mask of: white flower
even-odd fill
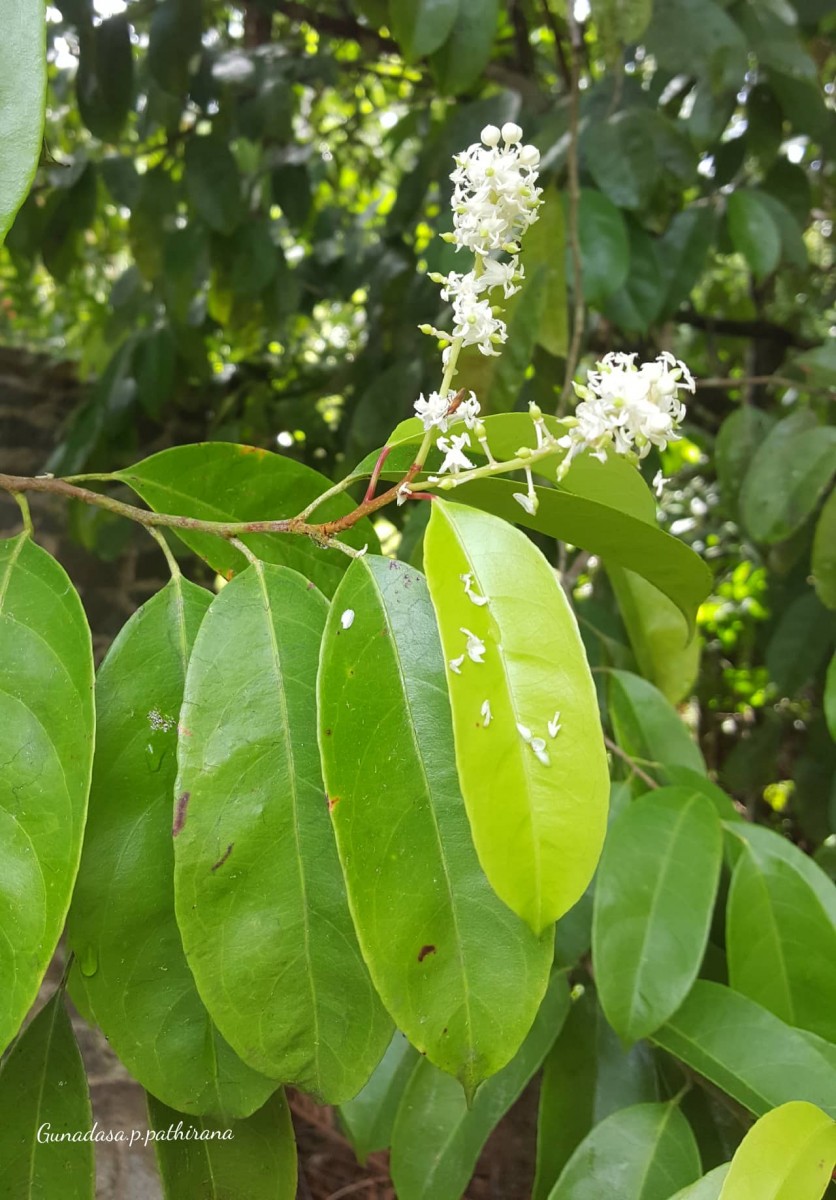
[[[525,468],[528,486],[527,494],[517,493],[512,493],[513,497],[529,515],[535,515],[539,506],[539,499],[534,488],[532,476],[530,468]]]
[[[343,630],[349,629],[353,624],[355,617],[355,612],[351,609],[346,609],[341,615],[340,621]]]
[[[449,660],[450,669],[457,674],[461,674],[461,667],[464,662],[465,657],[464,653],[456,658]]]
[[[452,393],[442,397],[438,392],[433,392],[427,397],[421,394],[414,404],[414,410],[417,416],[422,420],[425,432],[434,427],[440,428],[443,432],[447,432],[447,414]]]
[[[483,719],[483,724],[486,729],[493,719],[489,701],[486,698],[481,707],[480,712]]]
[[[548,733],[553,740],[557,735],[561,728],[560,717],[560,711],[556,711],[553,719],[547,723]]]
[[[655,494],[659,499],[662,495],[667,481],[660,469],[653,478],[652,484]]]
[[[452,415],[452,421],[461,418],[468,429],[474,429],[478,422],[481,406],[475,395],[475,393],[471,391],[468,397],[462,400],[458,407]]]
[[[453,434],[450,438],[438,437],[437,446],[446,455],[439,469],[439,475],[449,471],[454,475],[460,470],[472,469],[474,465],[463,452],[463,447],[470,447],[470,437],[467,432],[460,435]]]
[[[407,483],[402,483],[397,490],[396,502],[397,506],[402,506],[409,498],[412,494],[412,490]]]
[[[466,653],[470,660],[479,664],[483,663],[486,650],[484,641],[467,628],[461,627],[460,630],[467,638]]]
[[[461,341],[462,346],[476,345],[483,354],[490,356],[498,355],[495,345],[504,343],[507,339],[507,327],[505,322],[495,314],[489,301],[469,293],[460,293],[453,302],[453,313],[454,323],[453,338]]]
[[[477,595],[473,589],[473,578],[472,573],[460,574],[460,580],[463,581],[465,593],[472,603],[478,606],[482,606],[488,604],[488,597]]]
[[[534,754],[541,763],[546,766],[550,766],[550,758],[546,749],[546,745],[545,740],[541,738],[533,737],[529,743]]]
[[[526,743],[530,743],[532,738],[532,733],[530,729],[524,725],[518,722],[516,727],[521,736]]]
[[[509,121],[500,131],[493,125],[482,130],[482,144],[476,143],[454,158],[456,169],[450,176],[455,186],[452,201],[454,216],[454,231],[452,239],[458,248],[466,248],[481,256],[513,246],[537,218],[541,192],[536,186],[540,154],[534,147],[521,145],[522,129]]]

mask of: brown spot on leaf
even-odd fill
[[[229,569],[223,573],[223,577],[229,582],[234,578],[235,574],[234,569]]]
[[[332,729],[328,728],[324,730],[325,736],[332,736]]]
[[[249,455],[253,455],[260,459],[266,455],[267,451],[262,448],[246,445],[239,445],[238,448],[240,454],[244,456]]]
[[[428,955],[436,953],[436,946],[429,944],[422,947],[418,955],[418,963],[422,962]]]
[[[181,832],[185,824],[188,805],[190,798],[190,791],[185,791],[178,797],[172,831],[172,836],[175,837]]]
[[[327,796],[329,812],[332,812],[341,799],[341,796]]]
[[[226,862],[230,855],[233,849],[234,843],[230,843],[224,853],[218,861],[213,864],[210,871],[214,872]]]
[[[312,581],[308,581],[306,587],[307,591],[313,590],[315,586],[313,582]]]

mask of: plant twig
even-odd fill
[[[639,766],[637,762],[611,739],[605,733],[604,741],[608,749],[628,765],[632,772],[652,789],[657,789],[660,785]]]
[[[572,334],[566,362],[566,373],[557,416],[563,415],[571,397],[573,380],[579,359],[584,327],[585,313],[579,228],[580,188],[579,173],[579,108],[581,32],[570,3],[567,7],[567,19],[570,37],[570,75],[569,140],[567,160],[568,184],[568,234],[572,263],[574,297]]]

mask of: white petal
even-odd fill
[[[353,624],[355,617],[355,612],[351,609],[347,609],[342,614],[340,619],[342,628],[345,630],[349,629]]]
[[[547,726],[549,734],[552,738],[556,737],[561,728],[560,717],[560,712],[556,711],[552,720],[548,722]]]
[[[524,725],[518,722],[516,726],[518,731],[525,742],[530,743],[532,739],[532,734],[530,729]]]
[[[490,723],[492,719],[492,714],[489,701],[486,699],[483,703],[480,710],[482,717],[483,717],[484,727],[487,727]]]
[[[449,661],[450,670],[457,674],[461,674],[461,667],[466,656],[463,653],[462,655]]]

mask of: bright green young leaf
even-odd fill
[[[731,987],[763,1005],[788,1024],[806,1029],[836,1043],[836,926],[805,879],[785,859],[759,854],[745,843],[735,867],[726,910],[726,947]]]
[[[734,1155],[719,1200],[820,1200],[825,1194],[836,1159],[836,1122],[814,1105],[800,1100],[783,1105],[762,1116],[749,1131]]]
[[[220,1122],[188,1116],[167,1107],[152,1096],[148,1096],[149,1127],[154,1136],[153,1144],[162,1181],[165,1200],[254,1200],[295,1200],[297,1193],[297,1159],[294,1134],[289,1108],[283,1091],[279,1090],[256,1112],[245,1119]],[[177,1133],[195,1130],[191,1139],[178,1138]]]
[[[352,564],[335,594],[323,642],[318,686],[320,746],[331,814],[358,939],[376,987],[398,1028],[438,1067],[458,1077],[468,1093],[511,1059],[531,1026],[548,982],[553,950],[552,932],[538,939],[493,891],[476,859],[459,784],[442,650],[425,578],[403,562],[366,555]],[[479,697],[474,719],[481,721]]]
[[[730,1164],[724,1163],[711,1171],[694,1183],[676,1193],[670,1200],[719,1200],[723,1183],[728,1173]]]
[[[141,496],[153,510],[215,521],[255,521],[293,516],[329,487],[329,481],[315,471],[294,460],[252,447],[215,442],[173,448],[160,452],[117,474],[119,478]],[[295,568],[312,580],[327,596],[332,594],[349,560],[338,551],[325,552],[301,536],[245,535],[242,540],[262,559]],[[218,536],[177,530],[178,536],[221,575],[242,569],[245,562],[239,552]],[[342,540],[360,550],[367,543],[372,550],[378,543],[372,525],[365,520],[346,532]],[[316,520],[323,521],[347,514],[354,507],[351,500],[338,495],[317,509]]]
[[[0,763],[4,763],[0,777],[0,927],[5,932],[0,944],[0,1047],[6,1048],[31,1006],[62,931],[78,867],[89,792],[94,737],[93,664],[90,633],[81,603],[62,567],[25,534],[0,543]]]
[[[820,600],[830,609],[836,609],[836,489],[827,498],[817,523],[812,550],[812,571],[813,583]]]
[[[833,1064],[809,1035],[786,1024],[755,1002],[723,985],[698,979],[686,1001],[668,1022],[653,1034],[652,1040],[758,1115],[790,1100],[803,1099],[820,1106],[832,1115],[836,1114]]]
[[[46,62],[46,21],[44,0],[1,0],[0,5],[0,131],[0,246],[27,194],[37,169],[42,143],[47,79]]]
[[[222,1034],[247,1063],[271,1077],[298,1085],[335,1104],[354,1096],[364,1084],[391,1039],[391,1026],[376,996],[359,951],[348,908],[321,777],[316,734],[315,679],[327,607],[320,594],[298,574],[283,567],[259,564],[238,575],[215,599],[198,631],[189,665],[181,717],[174,822],[176,912],[186,954],[202,998]]]
[[[597,864],[605,829],[609,779],[593,683],[575,619],[551,567],[526,536],[505,522],[464,506],[435,500],[425,540],[425,566],[447,666],[459,778],[480,862],[497,894],[539,934],[582,896]]]
[[[402,1033],[396,1032],[386,1052],[368,1081],[358,1095],[339,1106],[339,1115],[359,1162],[364,1163],[371,1152],[389,1149],[395,1119],[400,1100],[419,1059],[419,1054]]]
[[[431,62],[441,94],[457,95],[471,87],[479,78],[490,59],[496,35],[499,12],[499,0],[458,0],[458,13],[450,34],[441,48],[433,57]]]
[[[11,1200],[35,1200],[59,1197],[63,1200],[93,1200],[95,1189],[93,1142],[40,1140],[38,1130],[60,1139],[61,1134],[85,1133],[92,1127],[92,1113],[83,1063],[64,1004],[63,993],[58,990],[21,1035],[0,1068],[0,1162],[3,1171],[0,1192]]]
[[[392,1138],[391,1171],[399,1200],[460,1200],[484,1143],[500,1119],[517,1099],[539,1067],[566,1019],[570,1004],[568,988],[562,972],[553,977],[531,1030],[514,1059],[480,1087],[470,1108],[458,1082],[425,1060],[418,1062],[399,1106]]]
[[[698,674],[701,649],[701,641],[695,637],[686,643],[687,627],[682,615],[670,600],[654,586],[634,572],[618,567],[610,566],[608,573],[637,663],[644,677],[654,684],[671,703],[678,704],[689,694]]]
[[[276,1086],[241,1062],[216,1030],[199,997],[183,949],[174,913],[172,815],[179,716],[189,655],[200,624],[213,595],[178,577],[136,612],[115,641],[97,676],[96,698],[99,717],[88,820],[83,854],[69,919],[70,940],[77,958],[71,988],[83,1002],[133,1076],[154,1095],[185,1113],[212,1113],[220,1118],[247,1115],[262,1104]]]
[[[610,714],[616,739],[621,748],[634,759],[646,766],[677,764],[705,774],[705,765],[700,751],[681,719],[659,690],[646,680],[634,674],[618,670],[610,672],[609,695]]]
[[[713,804],[700,793],[677,787],[659,789],[639,797],[611,825],[597,875],[592,944],[594,968],[601,1004],[610,1024],[625,1041],[634,1042],[662,1025],[679,1007],[695,981],[706,946],[722,860],[722,826]]]
[[[781,250],[781,232],[774,220],[769,208],[756,191],[737,188],[728,199],[726,212],[729,235],[736,250],[744,256],[757,280],[762,280],[774,271],[779,262]]]
[[[439,49],[447,39],[453,28],[459,12],[459,0],[389,0],[389,22],[393,35],[398,42],[407,61],[413,62]]]
[[[786,539],[800,527],[812,512],[836,470],[836,427],[820,427],[803,420],[801,412],[778,422],[759,447],[752,461],[743,483],[740,496],[741,516],[746,529],[756,541],[769,544]]]
[[[605,1196],[629,1198],[633,1200],[667,1200],[671,1193],[696,1179],[700,1172],[700,1158],[694,1135],[675,1102],[631,1106],[616,1112],[597,1125],[577,1148],[550,1194],[549,1200],[600,1200]]]

